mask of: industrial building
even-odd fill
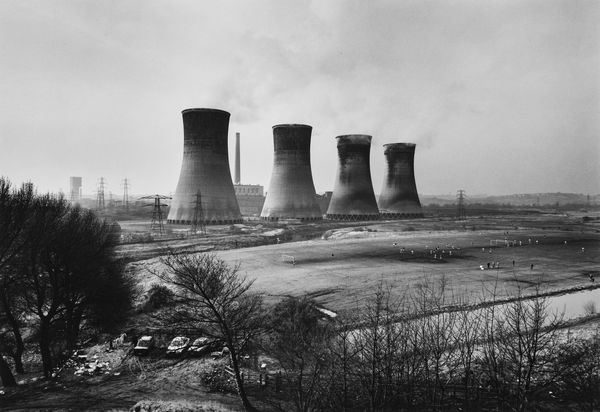
[[[240,133],[236,132],[235,160],[234,179],[234,187],[235,195],[239,205],[240,211],[243,216],[259,216],[262,210],[265,201],[264,192],[264,188],[262,185],[242,184],[241,181],[241,166],[240,143]]]
[[[72,204],[79,204],[82,199],[82,177],[74,176],[69,177],[70,187],[70,194],[69,199]]]
[[[319,194],[316,195],[317,203],[319,206],[322,215],[326,215],[332,195],[332,191],[326,191],[325,193]]]
[[[386,161],[386,166],[383,185],[379,198],[379,210],[383,218],[390,219],[412,217],[422,217],[423,215],[421,204],[418,196],[415,178],[414,167],[414,158],[416,145],[412,143],[393,143],[384,145],[384,153]]]
[[[195,222],[205,224],[223,224],[240,223],[242,218],[232,182],[228,156],[228,132],[230,113],[222,110],[203,108],[182,110],[184,133],[183,157],[181,170],[178,183],[172,200],[167,222],[175,224],[190,224]]]
[[[262,210],[265,200],[263,185],[235,184],[234,188],[240,211],[243,216],[259,216]]]
[[[373,220],[379,218],[379,213],[373,189],[370,170],[370,158],[371,136],[355,134],[356,135],[347,135],[337,136],[338,164],[336,178],[333,192],[326,215],[327,219],[340,220]]]
[[[310,157],[310,147],[312,127],[307,125],[297,124],[282,124],[273,126],[274,156],[273,167],[269,187],[261,214],[261,219],[269,221],[276,221],[280,219],[296,219],[303,221],[322,220],[322,214],[317,201],[312,175]]]

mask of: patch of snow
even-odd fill
[[[322,313],[332,318],[336,318],[337,317],[337,313],[334,312],[324,308],[318,307],[317,306],[317,310],[318,310]]]
[[[284,229],[275,229],[273,230],[264,232],[260,235],[267,236],[275,236],[280,235],[284,233]]]

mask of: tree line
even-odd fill
[[[11,360],[15,372],[24,373],[22,355],[28,342],[37,345],[41,357],[44,376],[50,378],[56,365],[70,355],[76,347],[82,332],[90,330],[111,332],[117,330],[125,319],[132,302],[134,283],[125,273],[123,263],[115,258],[114,249],[118,242],[118,234],[114,225],[98,218],[92,211],[71,206],[63,197],[48,194],[38,195],[30,183],[15,188],[6,178],[0,178],[0,378],[5,386],[15,385],[15,379],[7,359]]]
[[[274,306],[263,305],[261,296],[251,291],[252,281],[212,254],[191,255],[172,253],[163,259],[166,268],[158,276],[175,291],[172,311],[166,311],[169,325],[179,322],[196,327],[221,340],[230,348],[230,359],[238,394],[246,410],[255,410],[251,397],[268,409],[305,411],[466,410],[525,410],[554,408],[562,403],[592,410],[600,406],[600,332],[592,338],[579,338],[566,332],[561,314],[549,311],[547,298],[538,293],[526,299],[519,296],[513,302],[500,305],[481,305],[477,309],[459,310],[461,302],[454,298],[444,278],[435,282],[426,280],[404,296],[396,297],[383,282],[372,296],[350,313],[331,319],[320,312],[316,303],[307,297],[289,297]],[[241,355],[257,350],[273,359],[277,383],[259,388],[253,383],[242,379]],[[494,299],[496,293],[490,290],[488,298]]]

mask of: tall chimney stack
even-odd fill
[[[236,142],[235,163],[235,175],[234,184],[238,185],[241,183],[240,160],[240,133],[236,131]]]

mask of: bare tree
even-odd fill
[[[271,312],[270,327],[271,332],[266,345],[269,351],[279,362],[283,370],[283,388],[285,395],[293,401],[294,406],[297,411],[305,412],[321,410],[326,383],[325,380],[331,359],[329,348],[333,331],[331,325],[326,321],[321,321],[322,314],[317,310],[315,302],[305,297],[300,299],[292,297],[284,300],[276,305]],[[289,405],[277,405],[284,410],[289,410]]]
[[[24,351],[24,343],[21,331],[23,320],[22,311],[17,308],[15,296],[19,294],[19,286],[14,271],[14,267],[19,254],[26,243],[25,234],[27,224],[31,214],[31,205],[33,194],[31,185],[23,185],[20,190],[13,190],[8,180],[0,178],[0,375],[4,386],[15,386],[16,382],[8,364],[2,356],[6,354],[12,357],[17,373],[23,373],[22,355]]]
[[[20,219],[20,229],[13,223],[14,231],[19,231],[19,246],[8,254],[0,271],[2,275],[0,286],[0,316],[11,326],[16,343],[22,345],[20,338],[23,329],[33,330],[39,345],[45,377],[49,377],[56,361],[64,349],[71,350],[75,347],[81,327],[85,324],[104,330],[119,323],[116,318],[108,319],[102,312],[119,313],[119,320],[124,320],[132,300],[133,286],[124,274],[123,267],[114,254],[116,240],[109,224],[97,218],[93,212],[77,208],[71,208],[63,198],[49,195],[35,196],[25,203],[22,198],[28,198],[33,192],[30,185],[25,185],[21,191],[12,194],[17,205],[12,208],[27,209],[19,213],[28,219]],[[12,214],[4,208],[3,219]],[[20,352],[15,364],[19,367]]]
[[[204,330],[210,335],[223,341],[230,351],[230,359],[239,396],[245,409],[251,411],[255,409],[250,402],[246,393],[241,375],[240,364],[240,355],[250,340],[260,332],[262,324],[261,317],[262,298],[258,295],[248,292],[253,282],[239,274],[239,266],[230,266],[213,254],[200,254],[192,255],[171,253],[160,260],[166,266],[166,270],[156,274],[164,281],[173,287],[178,305],[174,316],[180,321]]]
[[[481,348],[481,341],[483,317],[482,312],[479,308],[474,310],[462,310],[457,313],[457,321],[455,333],[454,346],[457,353],[456,368],[462,375],[462,379],[464,394],[464,402],[467,410],[472,409],[470,404],[473,396],[472,389],[476,384],[476,375],[475,366],[477,358],[476,351]]]
[[[355,384],[355,377],[361,349],[356,343],[356,332],[352,327],[359,323],[356,314],[350,313],[344,315],[340,315],[336,320],[330,345],[330,351],[329,384],[327,387],[327,394],[325,397],[330,409],[346,411],[356,406],[353,401],[355,400],[359,391]]]
[[[3,236],[0,236],[0,276],[3,276],[7,267],[14,263],[15,259],[25,246],[27,242],[26,236],[27,224],[31,218],[33,210],[32,206],[34,198],[33,186],[30,184],[23,184],[20,189],[15,190],[7,179],[0,177],[0,232]]]
[[[520,293],[514,301],[505,305],[488,307],[485,317],[485,327],[483,359],[490,386],[496,391],[498,403],[519,410],[527,410],[537,390],[546,387],[554,381],[554,377],[546,372],[551,368],[553,356],[552,351],[558,347],[560,330],[562,323],[562,315],[558,313],[551,313],[548,308],[548,298],[539,294],[539,288],[536,288],[536,294],[532,297],[523,298]]]
[[[124,265],[116,258],[115,251],[117,240],[113,226],[107,222],[98,219],[92,211],[76,207],[69,209],[44,247],[46,256],[42,261],[42,267],[49,273],[57,273],[56,282],[49,284],[60,303],[56,325],[61,328],[67,352],[75,349],[82,326],[91,327],[114,332],[127,318],[126,314],[131,307],[132,297],[134,288],[130,278],[124,273]]]
[[[553,372],[558,376],[558,383],[556,393],[561,399],[573,401],[590,411],[596,411],[600,406],[600,330],[596,330],[595,334],[587,339],[582,337],[570,339],[556,348]]]
[[[8,365],[3,356],[7,350],[14,361],[16,373],[23,373],[22,356],[24,349],[23,337],[21,333],[22,323],[22,312],[16,306],[15,297],[18,293],[19,286],[14,275],[14,269],[18,257],[27,243],[26,236],[27,227],[32,214],[33,192],[32,185],[24,185],[18,190],[13,189],[10,182],[0,176],[0,332],[0,376],[4,386],[17,385]]]
[[[356,328],[351,335],[352,339],[349,346],[351,354],[354,349],[358,351],[355,361],[355,375],[361,383],[360,387],[366,408],[370,410],[378,410],[395,404],[401,396],[400,391],[403,384],[402,367],[405,359],[403,351],[406,349],[407,337],[404,323],[401,315],[406,315],[403,311],[403,297],[397,298],[391,293],[391,286],[381,281],[374,293],[361,310],[360,327]]]
[[[447,283],[447,279],[443,276],[437,283],[427,278],[416,287],[413,297],[413,310],[418,317],[415,322],[419,331],[420,342],[423,365],[424,379],[431,402],[435,405],[444,401],[445,387],[451,378],[447,372],[452,370],[451,366],[457,354],[453,347],[458,314],[454,311],[448,311],[448,306],[455,304]]]

